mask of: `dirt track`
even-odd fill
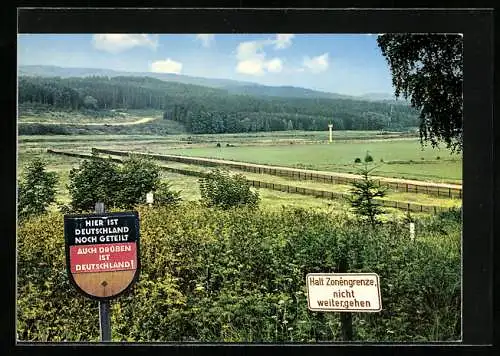
[[[62,125],[85,126],[127,126],[141,124],[146,123],[160,118],[157,117],[145,117],[138,120],[129,122],[112,122],[90,123],[63,122],[60,121],[56,122],[30,121],[19,121],[19,123],[24,124],[32,124],[55,125]]]

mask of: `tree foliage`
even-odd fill
[[[377,38],[378,44],[389,65],[392,75],[392,80],[396,96],[403,95],[405,99],[411,98],[411,105],[420,111],[420,135],[422,144],[429,141],[435,148],[441,140],[451,149],[458,152],[462,150],[462,123],[463,101],[462,87],[463,83],[463,36],[456,34],[385,34]]]
[[[154,205],[156,206],[177,205],[181,200],[181,192],[179,191],[173,190],[171,184],[168,182],[160,181],[156,188],[154,196]]]
[[[380,186],[370,177],[370,173],[374,168],[369,169],[366,165],[358,171],[362,178],[361,180],[351,182],[352,187],[350,191],[351,195],[349,198],[350,203],[355,213],[363,219],[368,221],[373,226],[379,223],[377,216],[384,212],[380,206],[374,199],[378,197],[384,197],[386,194],[386,189]]]
[[[332,98],[310,98],[255,96],[231,94],[227,90],[165,81],[146,77],[97,77],[75,78],[33,77],[19,77],[19,97],[20,111],[33,106],[43,106],[47,110],[77,110],[81,111],[98,110],[102,112],[106,110],[150,109],[163,110],[163,119],[174,121],[183,125],[191,133],[226,133],[295,130],[327,130],[328,124],[333,123],[336,130],[404,130],[418,125],[418,113],[408,105],[399,105],[392,103]]]
[[[117,164],[109,160],[102,160],[96,156],[91,159],[81,161],[79,166],[71,169],[69,175],[69,181],[68,188],[71,198],[71,207],[76,210],[89,211],[95,208],[95,202],[103,202],[105,206],[110,208],[115,206],[116,198],[120,184],[118,177],[118,169]]]
[[[143,158],[132,156],[130,159],[126,160],[118,172],[119,188],[116,195],[115,205],[125,208],[131,208],[140,202],[145,202],[146,194],[151,191],[155,191],[160,181],[160,172],[158,166],[151,161]]]
[[[56,185],[58,180],[56,172],[46,172],[46,163],[37,157],[27,164],[21,181],[18,186],[18,217],[23,218],[34,215],[38,215],[44,213],[49,205],[55,201]]]
[[[252,190],[248,184],[245,177],[241,174],[236,174],[232,175],[228,172],[220,169],[216,169],[208,173],[208,176],[200,179],[200,190],[202,201],[207,207],[215,206],[224,209],[228,209],[232,207],[245,205],[251,207],[257,207],[259,200],[259,196],[258,192]]]
[[[129,209],[140,203],[145,203],[146,194],[151,191],[156,192],[156,205],[163,205],[174,204],[180,200],[179,193],[170,190],[168,183],[162,183],[160,174],[159,167],[150,161],[139,157],[132,157],[125,161],[122,166],[96,155],[88,160],[83,160],[77,168],[73,168],[70,172],[68,189],[71,196],[71,208],[80,211],[89,211],[95,208],[95,202],[103,202],[107,208],[120,208]]]

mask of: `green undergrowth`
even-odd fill
[[[406,342],[427,341],[454,341],[460,339],[460,246],[461,224],[456,215],[436,216],[418,220],[415,241],[410,240],[406,222],[390,222],[374,229],[361,225],[346,214],[322,212],[312,209],[286,208],[271,210],[238,208],[225,211],[203,207],[193,201],[175,207],[155,208],[139,207],[142,269],[138,282],[129,293],[111,302],[112,334],[113,341],[212,342],[289,342],[312,343],[327,341],[341,341],[339,313],[311,312],[307,307],[306,274],[314,272],[337,272],[341,258],[348,261],[348,272],[374,272],[380,276],[383,310],[376,313],[353,313],[354,340]],[[19,341],[99,341],[98,303],[80,296],[69,283],[65,267],[63,214],[54,212],[26,221],[18,227],[17,246],[17,332]]]

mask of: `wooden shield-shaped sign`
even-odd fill
[[[81,293],[91,298],[104,300],[113,298],[123,293],[137,280],[140,268],[139,249],[139,225],[138,212],[128,212],[108,213],[77,215],[64,215],[64,222],[66,249],[66,265],[70,280]]]

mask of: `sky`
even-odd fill
[[[18,65],[50,65],[66,67],[101,68],[133,72],[162,72],[209,78],[231,79],[275,86],[292,86],[349,95],[360,95],[371,93],[394,94],[389,67],[376,42],[377,35],[370,34],[150,34],[18,34]]]

